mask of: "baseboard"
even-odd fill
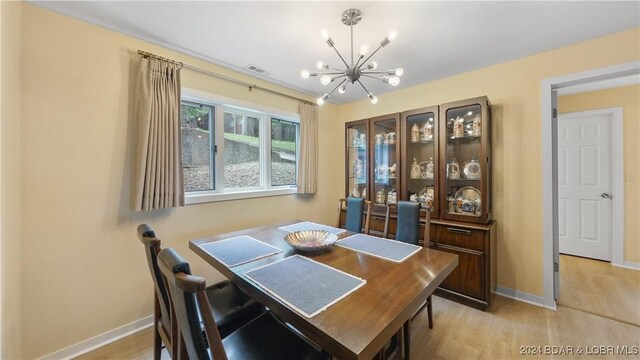
[[[108,344],[145,329],[153,325],[153,315],[149,316],[109,331],[102,334],[75,344],[44,356],[40,358],[45,360],[54,359],[70,359],[86,353]]]
[[[617,267],[629,269],[634,270],[639,270],[640,272],[640,263],[633,262],[627,261],[623,261],[625,262],[619,263],[611,262],[612,265]]]
[[[528,293],[501,286],[497,286],[493,293],[509,298],[519,301],[527,303],[535,306],[544,307],[544,298],[540,296],[533,295]]]

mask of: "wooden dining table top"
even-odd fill
[[[426,300],[458,264],[458,256],[450,253],[424,248],[400,263],[393,262],[337,246],[333,247],[331,251],[318,253],[301,253],[290,247],[283,239],[288,232],[278,228],[301,221],[295,220],[267,226],[247,229],[190,241],[190,249],[257,301],[265,305],[277,316],[292,325],[320,347],[338,359],[372,359],[402,326],[410,319]],[[263,290],[246,277],[245,273],[257,267],[272,263],[295,254],[299,254],[366,280],[365,285],[320,313],[310,318],[306,318]],[[205,244],[240,235],[247,235],[282,249],[280,253],[231,268],[227,267],[201,248]],[[338,236],[344,238],[354,233],[344,232]]]

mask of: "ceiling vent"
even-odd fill
[[[270,75],[270,73],[263,69],[255,65],[251,64],[250,64],[245,67],[245,68],[250,71],[257,73],[261,75],[266,76]]]

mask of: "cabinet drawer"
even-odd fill
[[[478,251],[485,251],[485,246],[484,242],[485,232],[477,230],[454,226],[446,225],[438,225],[436,229],[436,236],[435,240],[439,243]]]
[[[437,246],[437,250],[455,254],[459,256],[459,264],[453,271],[444,281],[441,285],[441,287],[467,295],[479,299],[485,300],[484,287],[484,277],[483,273],[484,265],[484,256],[479,254],[456,250],[445,246]]]

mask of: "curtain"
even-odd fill
[[[317,190],[317,148],[318,126],[317,112],[318,106],[304,103],[300,103],[299,107],[300,119],[300,147],[299,164],[297,182],[298,193],[303,194],[315,194]]]
[[[133,141],[133,158],[131,204],[132,210],[143,211],[184,206],[184,191],[181,150],[180,111],[180,69],[176,64],[153,58],[141,58],[137,76]]]

